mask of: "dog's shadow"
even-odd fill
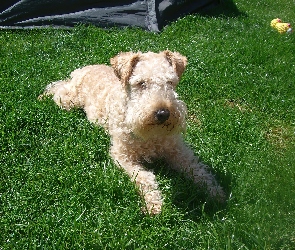
[[[221,202],[209,196],[205,189],[201,187],[194,183],[191,179],[187,178],[184,174],[174,170],[170,168],[166,162],[161,160],[152,163],[148,163],[144,164],[147,169],[153,170],[159,183],[159,187],[165,197],[165,206],[173,206],[182,213],[188,219],[194,220],[199,220],[201,217],[206,216],[213,217],[216,213],[220,213],[226,210],[227,204],[227,200],[229,199],[231,178],[230,176],[219,173],[215,173],[217,180],[223,188],[226,194],[226,198],[225,201]]]

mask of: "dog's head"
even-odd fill
[[[185,129],[185,123],[186,107],[184,103],[178,99],[175,89],[185,69],[187,62],[187,58],[176,52],[172,52],[167,50],[159,53],[148,52],[144,53],[139,52],[137,53],[130,52],[122,53],[111,59],[111,63],[114,69],[115,74],[120,80],[128,94],[128,105],[126,113],[126,123],[130,126],[130,130],[137,136],[146,139],[157,136],[162,136],[179,133]]]
[[[150,57],[154,57],[154,59],[161,57],[167,60],[173,69],[176,73],[178,77],[178,81],[179,81],[184,71],[187,64],[187,60],[186,57],[177,52],[172,52],[168,50],[156,54],[151,52],[146,53],[136,52],[138,53],[130,52],[123,52],[112,58],[110,61],[116,75],[120,80],[124,84],[128,84],[129,79],[131,76],[135,67],[140,60],[145,60]]]

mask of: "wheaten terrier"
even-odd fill
[[[175,89],[186,67],[187,59],[179,53],[168,51],[157,53],[137,53],[129,52],[120,54],[111,59],[112,67],[104,65],[91,65],[73,71],[69,80],[55,82],[47,86],[43,95],[52,95],[56,104],[67,110],[76,107],[83,108],[89,120],[104,127],[110,133],[112,145],[110,151],[112,157],[117,165],[125,170],[138,187],[145,202],[144,210],[151,214],[157,214],[161,211],[163,200],[155,176],[151,170],[147,170],[142,163],[158,158],[165,159],[172,168],[181,171],[193,179],[195,183],[207,188],[209,195],[220,200],[224,199],[224,192],[218,184],[206,165],[200,162],[193,152],[184,142],[182,134],[185,130],[186,105],[183,101],[179,100]]]

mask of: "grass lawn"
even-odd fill
[[[278,17],[295,26],[295,4],[293,0],[237,1],[224,0],[222,6],[207,13],[187,16],[169,25],[158,35],[138,29],[118,29],[104,30],[92,27],[78,27],[72,30],[0,30],[0,250],[13,249],[295,249],[295,59],[295,33],[281,35],[270,27],[270,21]],[[58,108],[51,100],[38,101],[37,97],[48,83],[68,77],[72,70],[85,65],[102,63],[109,64],[109,59],[121,51],[160,51],[166,49],[179,52],[188,57],[189,64],[178,88],[179,95],[188,105],[188,129],[185,138],[202,160],[210,165],[228,194],[228,201],[223,207],[211,201],[191,183],[159,162],[154,166],[165,200],[163,211],[159,216],[151,217],[142,214],[140,208],[142,202],[129,178],[115,166],[108,154],[110,139],[103,129],[94,126],[87,121],[83,112],[78,110],[67,112]]]

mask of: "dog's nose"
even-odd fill
[[[165,122],[165,121],[169,119],[170,113],[171,112],[167,109],[158,109],[160,110],[156,111],[155,116],[155,118],[160,124]]]

